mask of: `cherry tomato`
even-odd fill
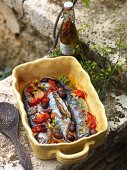
[[[37,133],[41,132],[46,133],[47,129],[45,125],[37,125],[33,127],[32,130],[33,133]]]
[[[85,93],[85,92],[81,90],[75,89],[73,92],[79,97],[85,99],[83,98],[87,97],[87,93]]]
[[[96,129],[96,122],[92,122],[90,125],[91,129]]]
[[[49,118],[50,120],[50,115],[46,112],[47,113],[42,114],[44,113],[39,113],[32,121],[37,124],[43,123],[48,121]]]
[[[49,102],[49,98],[47,97],[43,98],[42,97],[42,102],[47,103]]]
[[[93,115],[89,113],[88,114],[87,118],[89,121],[93,119]]]
[[[27,94],[31,94],[34,90],[34,88],[30,86],[28,88],[27,86],[26,92]]]
[[[40,103],[40,99],[38,98],[32,98],[29,102],[29,106],[32,107],[38,105]]]
[[[50,89],[55,90],[57,90],[57,87],[54,81],[52,80],[48,80],[48,82],[50,85]]]
[[[88,113],[87,118],[87,123],[89,128],[92,129],[96,129],[97,123],[96,125],[96,120],[95,116],[94,116],[90,113]]]
[[[44,109],[48,108],[49,104],[49,100],[51,100],[49,98],[44,96],[41,101],[43,103],[41,105],[43,109]]]

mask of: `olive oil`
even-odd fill
[[[60,36],[60,47],[62,54],[67,55],[74,55],[76,46],[77,45],[78,37],[76,28],[75,23],[75,16],[73,7],[73,3],[69,1],[64,3],[64,10],[63,17],[64,15],[64,20]]]

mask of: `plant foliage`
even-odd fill
[[[88,7],[90,3],[90,0],[82,0],[83,3]]]
[[[111,46],[103,45],[95,45],[91,46],[91,49],[94,54],[96,57],[93,59],[89,58],[89,55],[85,55],[87,54],[85,53],[82,44],[79,44],[76,49],[76,53],[79,55],[76,55],[77,58],[80,63],[84,69],[85,70],[87,71],[91,79],[91,81],[99,95],[100,99],[103,100],[105,99],[105,96],[110,84],[113,83],[118,83],[119,85],[119,79],[118,82],[114,82],[114,77],[116,77],[121,71],[121,74],[124,70],[122,69],[124,68],[122,64],[121,63],[121,59],[123,51],[123,41],[121,38],[116,41],[116,47],[114,48],[109,47]],[[57,45],[56,49],[49,55],[52,57],[57,57],[61,55],[62,55],[60,49],[59,45]],[[112,63],[110,57],[117,53],[118,54],[118,58],[116,62],[114,63]]]
[[[6,68],[2,71],[0,71],[0,80],[2,80],[7,77],[12,73],[12,67],[10,66],[6,66],[8,67],[4,67]]]

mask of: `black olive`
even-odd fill
[[[76,124],[72,123],[70,125],[69,123],[68,130],[73,133],[74,132],[76,132]]]
[[[97,130],[95,129],[89,129],[89,134],[92,135],[97,133]]]
[[[44,78],[40,81],[41,83],[44,82],[48,82],[48,79],[50,79],[46,77]]]
[[[63,99],[64,98],[66,97],[66,90],[62,88],[59,88],[58,91],[59,96]]]
[[[42,102],[41,106],[42,106],[43,109],[47,109],[49,105],[47,102]]]
[[[72,142],[76,139],[75,138],[73,135],[67,134],[67,139]]]
[[[54,138],[59,139],[63,139],[63,134],[60,132],[56,132],[53,134]]]
[[[38,134],[37,134],[34,136],[37,141],[38,139]]]
[[[65,89],[65,85],[59,80],[55,80],[58,88],[63,87],[61,88]]]
[[[47,129],[45,125],[43,124],[41,125],[40,125],[42,129],[40,130],[44,133],[48,132],[47,131]]]

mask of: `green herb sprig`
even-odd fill
[[[60,81],[65,84],[69,84],[70,82],[70,81],[67,76],[63,75],[61,76],[60,77]]]

